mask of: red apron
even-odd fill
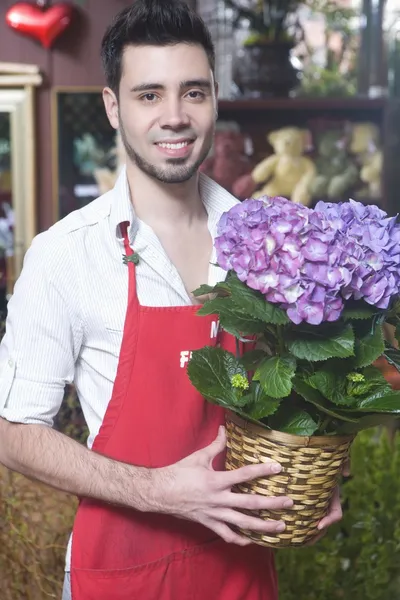
[[[112,506],[88,499],[81,499],[76,518],[73,533],[71,575],[72,600],[277,600],[277,584],[272,551],[255,545],[244,547],[227,544],[213,532],[200,524],[160,514],[148,514]],[[186,370],[190,350],[215,343],[215,317],[197,317],[195,306],[161,307],[141,306],[136,295],[135,263],[128,261],[129,281],[128,305],[117,373],[112,396],[102,425],[93,445],[93,450],[119,461],[151,468],[170,465],[211,443],[224,419],[224,410],[205,401],[190,383]],[[219,343],[230,350],[234,350],[234,338],[222,333]],[[127,255],[133,255],[125,232],[125,247]],[[223,455],[215,468],[223,469]]]

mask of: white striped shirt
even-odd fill
[[[124,249],[119,223],[130,221],[129,234],[130,243],[141,258],[136,270],[138,299],[142,305],[155,306],[188,305],[191,301],[180,277],[151,228],[134,216],[125,169],[123,170],[114,189],[81,209],[72,213],[35,238],[26,256],[23,269],[8,307],[6,333],[0,346],[0,416],[12,422],[52,425],[63,398],[65,385],[74,381],[90,434],[88,441],[89,448],[100,427],[111,395],[117,368],[127,303],[128,273],[123,261]],[[208,215],[208,228],[214,240],[219,217],[238,202],[229,193],[204,175],[200,175],[200,194]],[[210,263],[208,283],[212,285],[224,279],[226,272]],[[216,262],[215,252],[210,262]]]

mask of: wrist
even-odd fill
[[[174,480],[174,476],[171,467],[165,467],[161,468],[146,469],[147,473],[144,475],[145,479],[143,490],[142,504],[143,508],[141,510],[144,512],[165,513],[170,512],[168,509],[170,502],[170,491]]]

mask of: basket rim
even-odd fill
[[[356,435],[338,436],[302,436],[269,429],[250,421],[246,420],[230,410],[226,410],[226,420],[229,420],[245,430],[258,435],[263,438],[273,441],[285,443],[286,445],[309,447],[327,447],[338,446],[343,444],[352,442]]]

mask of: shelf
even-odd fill
[[[232,100],[223,100],[219,101],[219,110],[222,112],[235,112],[257,110],[255,111],[270,110],[313,110],[324,111],[328,110],[339,111],[379,111],[384,109],[387,103],[387,98],[381,98],[373,99],[366,97],[328,98],[288,98],[245,99]]]

